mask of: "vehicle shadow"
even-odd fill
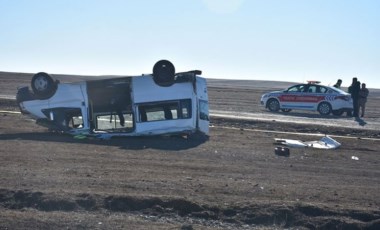
[[[332,115],[333,114],[327,115],[320,115],[319,113],[311,112],[310,113],[304,112],[292,112],[294,111],[288,112],[274,112],[266,111],[273,114],[277,114],[285,116],[294,117],[298,117],[315,118],[332,119],[343,119],[352,118],[352,116],[348,116],[344,114],[340,116]]]
[[[340,116],[331,115],[325,115],[325,116],[318,114],[313,113],[297,112],[290,112],[286,113],[282,112],[276,112],[276,114],[280,114],[285,116],[298,117],[314,118],[333,119],[347,119],[347,118],[351,119],[354,117],[352,116],[348,116],[344,114]],[[356,117],[355,120],[360,126],[363,126],[367,125],[367,121],[366,123],[362,118]]]
[[[90,137],[83,139],[76,139],[72,136],[63,134],[55,133],[33,132],[29,133],[0,134],[0,140],[20,140],[35,141],[46,142],[69,143],[87,144],[107,146],[115,146],[121,149],[131,150],[154,149],[174,151],[183,150],[194,148],[204,143],[208,140],[208,137],[198,137],[186,138],[179,136],[157,136],[135,137],[115,137],[108,140],[104,140],[96,138]]]

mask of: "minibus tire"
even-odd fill
[[[36,74],[32,78],[31,82],[31,86],[34,94],[38,99],[45,99],[49,98],[55,94],[57,87],[57,81],[53,81],[55,80],[48,74],[44,72],[40,72]]]
[[[170,61],[166,60],[160,60],[154,65],[153,70],[153,79],[156,84],[160,86],[170,86],[174,83],[175,77],[175,68],[173,64]]]

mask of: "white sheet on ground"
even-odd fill
[[[303,142],[299,140],[285,139],[281,139],[275,138],[275,142],[278,144],[287,145],[285,146],[300,148],[307,147],[307,145]]]
[[[275,142],[278,144],[287,145],[285,146],[294,147],[299,147],[297,148],[305,147],[309,147],[321,149],[335,149],[341,146],[341,144],[332,138],[328,136],[326,136],[317,141],[312,141],[304,142],[299,140],[285,139],[281,139],[275,138]]]

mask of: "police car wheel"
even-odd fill
[[[270,99],[267,104],[268,109],[273,112],[276,112],[280,110],[280,105],[278,100],[274,99]]]
[[[287,113],[291,111],[291,109],[281,109],[281,111]]]
[[[341,116],[344,112],[344,111],[340,109],[341,110],[332,110],[332,114],[336,116]]]
[[[329,115],[331,113],[332,109],[330,104],[326,102],[323,102],[319,104],[318,107],[318,112],[322,115]]]
[[[52,77],[48,74],[43,72],[39,72],[33,76],[31,83],[31,85],[34,95],[40,99],[45,99],[50,97],[55,93],[56,87],[56,83]]]

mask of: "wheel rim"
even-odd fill
[[[271,100],[269,103],[269,110],[274,111],[278,111],[279,109],[279,104],[277,100]]]
[[[319,108],[320,113],[325,115],[330,113],[330,108],[328,104],[324,103],[320,105],[320,110]]]
[[[43,91],[47,89],[48,87],[48,82],[46,78],[42,76],[40,76],[35,79],[34,84],[35,89],[39,91]]]

